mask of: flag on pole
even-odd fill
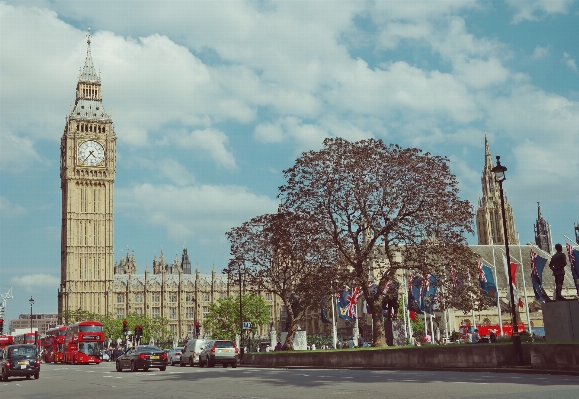
[[[498,293],[492,272],[491,268],[489,266],[485,265],[478,259],[477,263],[479,271],[479,285],[482,290],[486,292],[488,296],[492,299],[492,306],[497,306],[498,300]]]
[[[578,294],[579,296],[579,252],[577,249],[573,249],[569,243],[567,243],[566,246],[573,278],[576,288]]]
[[[338,296],[337,302],[338,314],[340,318],[350,321],[355,321],[357,317],[357,301],[361,293],[359,286],[355,288],[353,293],[348,292],[347,290],[343,290]]]
[[[542,274],[545,266],[548,260],[536,254],[531,248],[530,254],[531,262],[531,277],[536,300],[537,299],[543,302],[552,301],[546,293],[542,285]]]
[[[423,285],[422,290],[422,308],[423,312],[430,314],[434,313],[433,307],[436,300],[437,285],[438,279],[434,276],[429,274],[425,276]]]
[[[412,311],[419,314],[422,314],[422,279],[418,277],[414,277],[411,275],[409,276],[408,299],[408,310]]]
[[[508,280],[508,274],[509,272],[512,280],[512,287],[511,287],[513,294],[515,304],[522,308],[525,306],[519,296],[516,284],[516,274],[517,264],[512,262],[510,264],[507,271],[507,260],[504,254],[503,256],[503,262],[505,271],[505,275]],[[510,303],[510,294],[508,291],[508,299]]]

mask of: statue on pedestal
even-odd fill
[[[561,293],[564,280],[566,262],[566,258],[562,251],[562,247],[559,243],[555,245],[556,253],[552,257],[549,263],[549,267],[553,272],[556,287],[555,294],[553,300],[565,300]]]

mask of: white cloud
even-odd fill
[[[27,137],[20,137],[9,132],[2,132],[0,135],[0,171],[4,172],[8,171],[18,173],[25,171],[38,162],[45,164],[46,162],[35,150],[33,140]]]
[[[0,196],[0,214],[4,217],[12,217],[21,215],[27,212],[26,208],[25,208],[20,205],[16,204],[12,204],[6,197]]]
[[[549,45],[544,47],[537,45],[534,50],[533,54],[533,58],[536,59],[542,58],[548,55],[550,47]]]
[[[152,225],[164,228],[175,241],[182,242],[187,239],[200,240],[208,238],[221,239],[226,231],[256,216],[277,211],[278,201],[267,197],[254,194],[246,187],[229,185],[212,186],[206,185],[179,187],[168,185],[141,184],[130,188],[119,188],[115,189],[116,211],[146,222]]]
[[[236,169],[236,164],[235,159],[232,153],[225,148],[229,138],[221,131],[214,129],[205,129],[203,130],[195,130],[188,135],[183,137],[178,137],[177,141],[183,148],[201,150],[197,153],[201,154],[206,153],[219,165],[229,169]]]
[[[254,134],[255,140],[266,143],[278,143],[284,141],[284,135],[283,130],[279,124],[280,123],[271,123],[268,122],[259,124],[255,127]]]
[[[577,66],[575,60],[571,58],[569,54],[566,52],[564,52],[563,55],[562,62],[564,62],[567,67],[576,72],[578,71]]]
[[[54,276],[47,274],[40,273],[38,274],[30,274],[11,278],[11,283],[17,286],[24,288],[25,291],[30,293],[37,292],[38,289],[42,290],[47,289],[56,290],[60,283],[60,279]]]
[[[506,0],[506,3],[516,10],[511,22],[517,24],[526,20],[531,21],[539,21],[544,15],[553,13],[566,14],[568,6],[571,4],[572,0]]]

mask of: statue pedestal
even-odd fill
[[[579,300],[569,300],[567,301],[558,301],[546,302],[542,304],[542,310],[546,341],[567,341],[572,340],[579,341]]]

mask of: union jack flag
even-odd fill
[[[483,265],[481,261],[479,260],[477,260],[477,264],[479,271],[479,280],[484,282],[488,282],[487,281],[483,268]]]
[[[340,318],[351,321],[355,321],[357,314],[357,301],[361,294],[361,287],[357,286],[352,293],[345,290],[338,294],[337,293],[337,298],[338,314]]]

